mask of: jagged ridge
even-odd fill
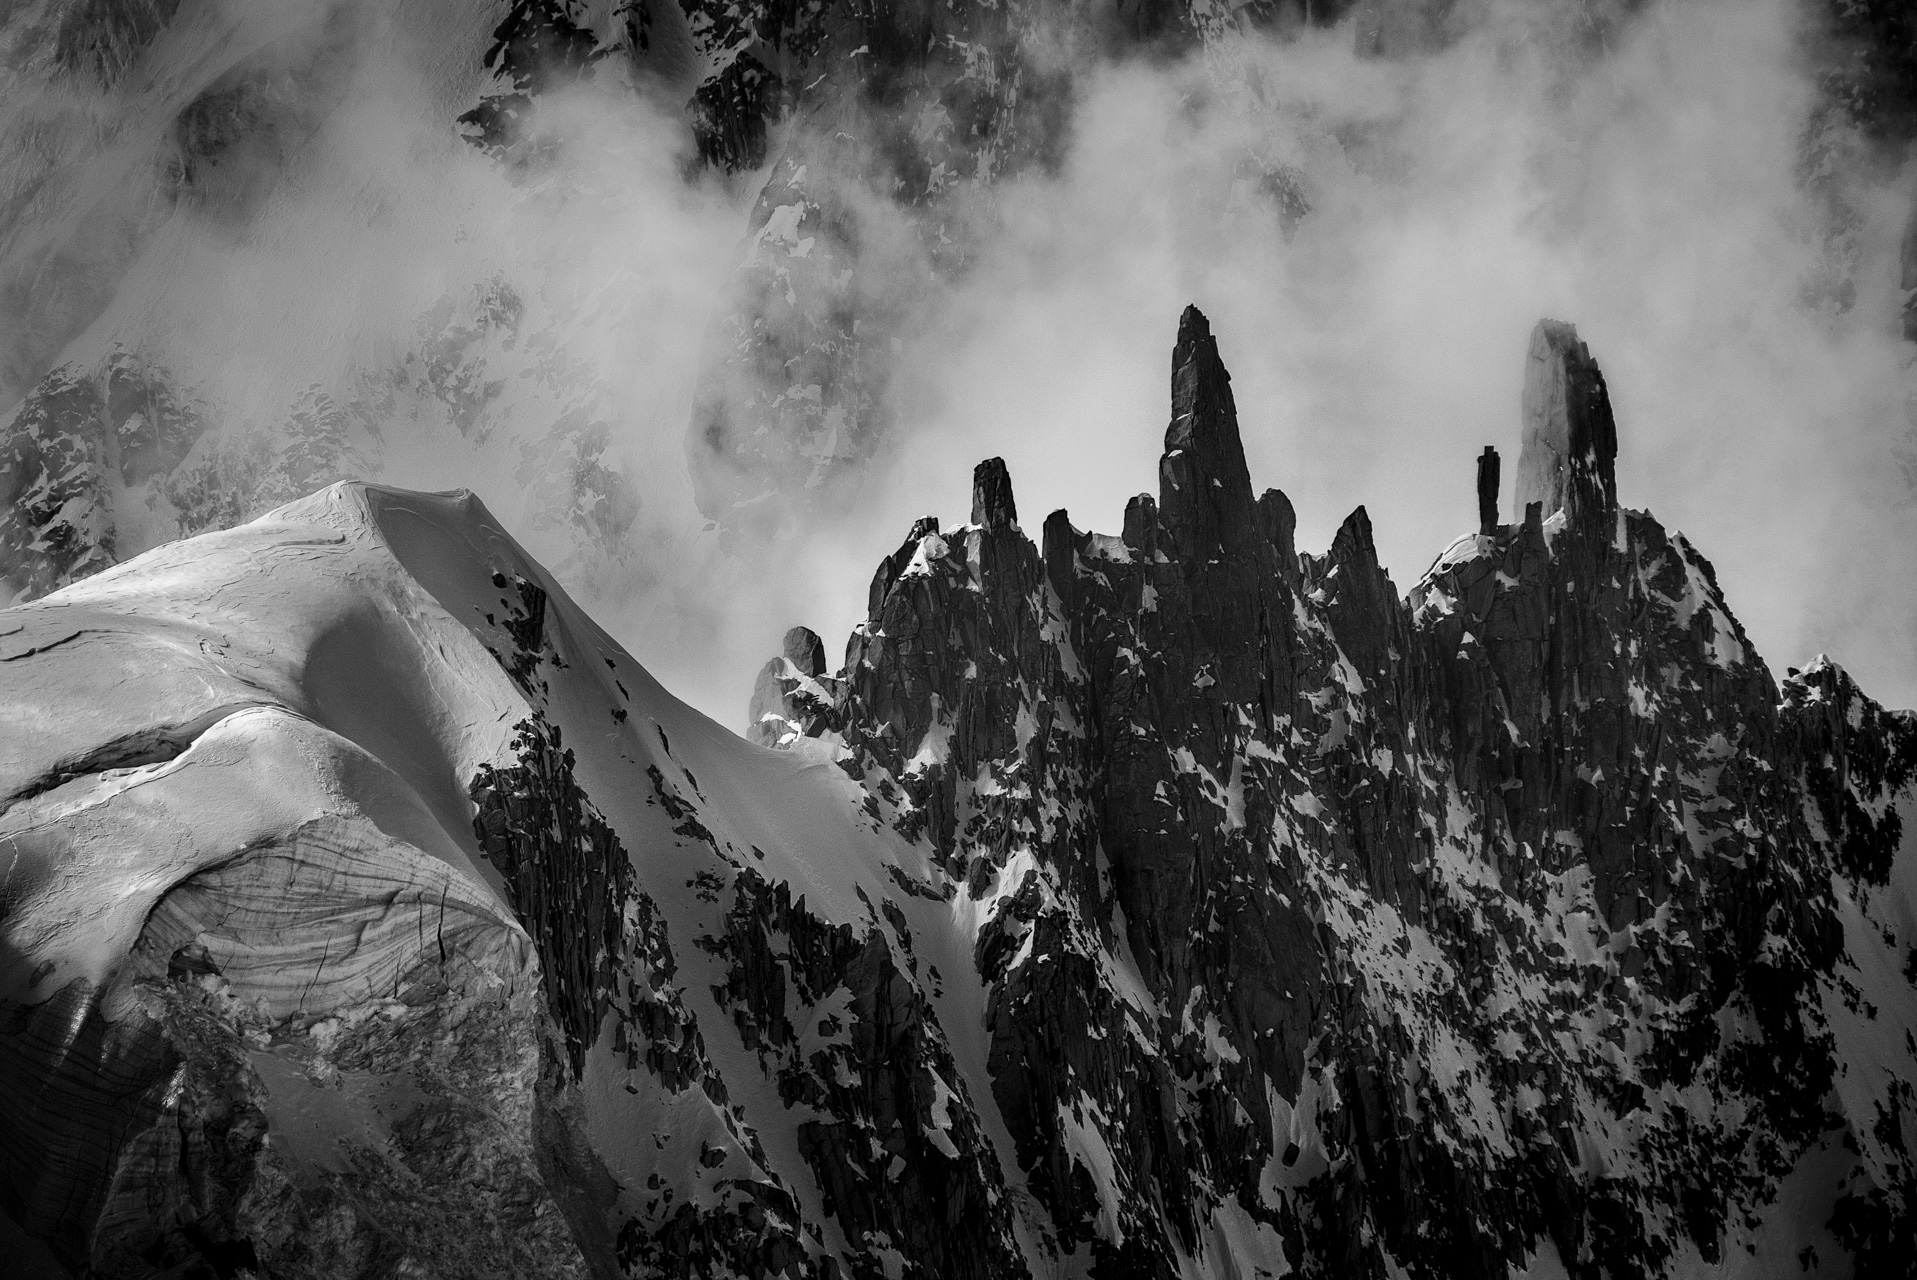
[[[1172,1275],[1228,1214],[1273,1232],[1306,1274],[1498,1275],[1552,1246],[1573,1275],[1660,1273],[1753,1238],[1787,1171],[1837,1140],[1865,1151],[1841,1199],[1816,1212],[1860,1258],[1888,1258],[1910,1173],[1893,1134],[1913,1069],[1907,1046],[1866,1086],[1846,1082],[1860,949],[1909,945],[1861,934],[1862,917],[1886,921],[1900,804],[1917,766],[1917,723],[1877,709],[1825,660],[1777,688],[1691,545],[1615,501],[1617,434],[1602,376],[1571,325],[1540,323],[1527,361],[1517,523],[1498,522],[1496,450],[1479,460],[1480,532],[1457,542],[1404,598],[1378,565],[1364,508],[1351,514],[1325,556],[1294,556],[1290,503],[1275,489],[1254,500],[1224,366],[1203,316],[1189,308],[1179,326],[1159,496],[1132,499],[1121,539],[1080,532],[1054,512],[1037,547],[1020,532],[1003,463],[979,466],[972,525],[944,533],[929,518],[882,568],[839,675],[774,660],[755,694],[752,732],[775,746],[809,735],[839,741],[981,905],[977,962],[991,992],[992,1084],[1026,1172],[1068,1248],[1084,1240],[1112,1274]]]

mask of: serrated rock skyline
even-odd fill
[[[1203,316],[1189,308],[1180,324],[1159,495],[1132,499],[1122,538],[1081,532],[1055,511],[1036,544],[1018,529],[1004,464],[979,464],[971,525],[943,532],[929,520],[882,566],[839,673],[776,658],[761,675],[749,728],[768,745],[835,742],[974,897],[993,903],[975,955],[989,989],[994,1094],[1062,1241],[1085,1239],[1110,1274],[1169,1275],[1203,1240],[1189,1191],[1269,1225],[1303,1274],[1501,1275],[1549,1242],[1570,1275],[1669,1274],[1686,1256],[1712,1264],[1748,1243],[1765,1269],[1840,1240],[1862,1270],[1898,1265],[1906,1172],[1847,1181],[1787,1249],[1759,1239],[1784,1173],[1863,1124],[1890,1134],[1909,1067],[1856,1059],[1861,1036],[1852,954],[1890,938],[1860,931],[1866,912],[1900,910],[1891,880],[1917,754],[1917,721],[1877,710],[1827,658],[1775,685],[1692,546],[1616,499],[1617,431],[1599,367],[1570,324],[1541,321],[1527,355],[1516,520],[1499,522],[1495,449],[1480,464],[1481,531],[1456,542],[1403,598],[1377,564],[1364,508],[1352,512],[1325,556],[1293,554],[1289,501],[1275,489],[1253,498],[1226,369]],[[1077,1124],[1096,1114],[1103,1147],[1088,1154]],[[817,638],[799,629],[786,648],[816,655]]]

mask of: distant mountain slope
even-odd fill
[[[1483,528],[1450,547],[1405,601],[1377,567],[1360,510],[1324,556],[1296,554],[1284,495],[1253,497],[1219,346],[1195,310],[1181,324],[1159,496],[1133,500],[1122,537],[1078,533],[1058,512],[1028,541],[1002,464],[980,466],[971,524],[920,528],[882,566],[841,672],[801,633],[761,680],[751,744],[683,706],[589,620],[471,497],[339,484],[239,528],[168,545],[0,616],[0,1019],[0,1211],[51,1274],[775,1276],[1727,1275],[1898,1274],[1908,1266],[1917,1016],[1912,846],[1917,717],[1881,710],[1824,660],[1775,687],[1691,546],[1614,497],[1615,430],[1601,373],[1569,326],[1541,325],[1530,353],[1517,522],[1500,520],[1494,464],[1482,464]]]

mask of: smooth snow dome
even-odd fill
[[[402,972],[418,960],[410,909],[438,907],[441,956],[455,927],[523,960],[526,943],[498,871],[479,854],[468,789],[483,763],[512,759],[514,731],[531,713],[507,666],[515,639],[506,623],[519,582],[544,590],[540,708],[547,722],[563,727],[578,782],[614,826],[672,931],[683,989],[705,1026],[725,1027],[723,961],[689,942],[721,927],[703,887],[718,867],[748,866],[833,920],[878,922],[872,903],[934,877],[928,852],[867,815],[867,794],[823,753],[764,751],[680,702],[576,606],[470,493],[425,494],[342,483],[236,529],[166,546],[0,618],[0,661],[14,662],[0,710],[0,783],[16,799],[0,816],[10,909],[0,925],[0,1000],[29,1006],[77,980],[100,990],[107,1019],[136,999],[137,942],[162,898],[251,850],[290,845],[293,883],[265,896],[285,917],[282,949],[229,915],[199,934],[231,982],[262,996],[274,1018],[391,998]],[[594,1046],[583,1086],[593,1144],[623,1187],[642,1188],[657,1169],[685,1188],[744,1170],[691,1161],[684,1145],[734,1146],[703,1095],[634,1101],[630,1080],[658,1089],[654,1074],[629,1071],[605,1039]],[[799,1150],[798,1121],[739,1037],[719,1034],[703,1042],[765,1148],[754,1159],[788,1177],[811,1220],[824,1217]],[[953,909],[932,893],[903,899],[922,960],[945,974],[932,1003],[948,1027],[981,1029],[984,993]],[[290,1160],[338,1161],[341,1142],[367,1141],[360,1113],[335,1100],[317,1122],[299,1094],[272,1121],[319,1135],[293,1143]],[[329,904],[342,895],[376,909],[327,960],[313,949]],[[971,1033],[950,1044],[963,1079],[986,1080],[985,1040]],[[698,839],[681,838],[682,812],[658,796],[684,795],[702,823]],[[296,1068],[268,1062],[264,1082],[303,1080]],[[472,926],[445,924],[448,901]],[[660,1132],[680,1143],[662,1156]],[[998,1126],[996,1151],[1014,1149]]]
[[[726,725],[739,724],[757,665],[801,621],[836,645],[857,619],[870,562],[920,515],[963,516],[971,463],[1005,456],[1028,517],[1069,506],[1079,527],[1114,529],[1126,495],[1148,487],[1163,421],[1164,350],[1179,307],[1196,301],[1213,319],[1235,379],[1253,477],[1293,495],[1300,548],[1321,548],[1354,505],[1369,503],[1382,558],[1401,585],[1475,520],[1470,468],[1482,445],[1515,446],[1525,334],[1541,315],[1575,322],[1609,377],[1619,418],[1621,498],[1683,529],[1714,563],[1760,653],[1778,669],[1829,649],[1891,705],[1917,704],[1917,504],[1911,500],[1910,348],[1898,335],[1898,241],[1910,203],[1904,169],[1839,137],[1815,189],[1799,170],[1816,98],[1815,13],[1793,0],[1670,0],[1611,15],[1594,45],[1584,4],[1484,0],[1453,15],[1459,38],[1439,52],[1360,58],[1352,19],[1281,42],[1241,35],[1190,59],[1103,62],[1081,72],[1056,163],[951,202],[973,245],[965,271],[938,281],[920,261],[885,283],[900,365],[884,391],[895,425],[855,493],[770,540],[730,539],[691,504],[683,443],[703,346],[768,169],[723,177],[687,164],[682,104],[697,73],[672,30],[636,69],[608,63],[537,108],[552,143],[537,182],[470,147],[453,122],[483,91],[494,9],[434,0],[397,4],[191,3],[110,89],[44,82],[22,61],[0,106],[0,174],[11,192],[0,270],[22,303],[0,327],[0,402],[13,402],[50,366],[131,351],[158,363],[217,425],[196,459],[324,405],[353,407],[349,474],[421,489],[472,487],[669,686]],[[295,101],[269,143],[221,154],[189,199],[165,197],[171,118],[263,58]],[[1245,157],[1296,173],[1310,208],[1290,226],[1245,198]],[[122,556],[173,535],[144,491],[122,506]],[[635,500],[612,520],[578,486],[614,474]],[[748,254],[808,253],[769,231]],[[897,232],[897,211],[866,207],[875,236]]]

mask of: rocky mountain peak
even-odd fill
[[[786,634],[783,640],[782,650],[784,658],[803,676],[815,678],[826,673],[825,653],[821,639],[816,633],[804,626],[793,626]]]
[[[1257,504],[1258,519],[1264,536],[1276,553],[1280,570],[1289,578],[1296,578],[1295,530],[1296,522],[1295,512],[1289,499],[1282,491],[1272,488],[1260,495]]]
[[[776,746],[798,731],[796,727],[805,714],[802,708],[810,698],[815,704],[822,691],[817,681],[828,671],[821,637],[805,626],[794,626],[784,635],[781,654],[767,662],[757,676],[750,705],[746,737],[762,745]]]
[[[1480,534],[1495,535],[1499,524],[1499,494],[1501,474],[1501,459],[1495,448],[1487,444],[1479,457],[1477,465],[1477,488]]]
[[[1822,662],[1778,689],[1724,600],[1710,565],[1683,536],[1615,503],[1615,429],[1601,372],[1570,324],[1541,323],[1527,355],[1518,522],[1499,521],[1500,453],[1478,455],[1478,520],[1404,597],[1379,562],[1367,508],[1352,511],[1323,555],[1296,555],[1292,503],[1274,488],[1254,502],[1227,374],[1205,317],[1193,307],[1179,324],[1160,494],[1131,499],[1120,539],[1074,529],[1062,510],[1046,518],[1042,553],[1009,524],[1009,480],[997,459],[980,466],[971,545],[913,540],[889,561],[842,669],[790,704],[789,733],[827,739],[909,833],[935,847],[947,898],[978,926],[972,959],[985,986],[990,1096],[1061,1257],[1091,1254],[1091,1275],[1170,1277],[1201,1256],[1199,1273],[1340,1276],[1672,1275],[1740,1248],[1782,1267],[1817,1249],[1866,1261],[1891,1257],[1894,1218],[1917,1202],[1913,1162],[1887,1145],[1891,1122],[1917,1124],[1917,1089],[1842,1082],[1841,1057],[1917,1024],[1907,945],[1874,925],[1901,911],[1895,877],[1917,766],[1917,717],[1878,708]],[[1814,1223],[1761,1231],[1789,1171],[1844,1151],[1883,1174],[1854,1175]],[[1917,1086],[1917,1052],[1903,1047],[1892,1074]]]
[[[995,457],[979,463],[974,471],[971,522],[983,528],[992,530],[1017,528],[1016,505],[1008,470],[1002,458]]]
[[[1217,560],[1227,548],[1249,546],[1256,539],[1253,492],[1240,437],[1230,379],[1205,316],[1194,306],[1188,306],[1181,317],[1172,364],[1172,414],[1160,467],[1159,513],[1180,556],[1201,564]]]
[[[1149,559],[1156,550],[1157,514],[1157,503],[1149,494],[1141,493],[1134,496],[1128,501],[1123,522],[1122,540],[1127,547]]]
[[[1522,396],[1523,433],[1517,487],[1519,509],[1537,502],[1545,519],[1564,509],[1572,520],[1608,516],[1616,507],[1615,462],[1617,450],[1616,428],[1603,374],[1572,324],[1547,319],[1539,321],[1531,337]]]

